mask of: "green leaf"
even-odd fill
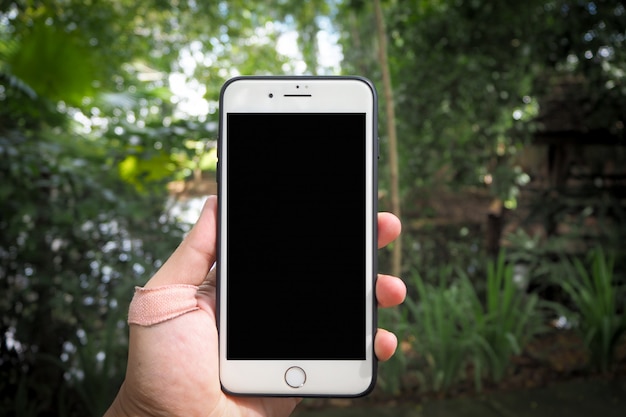
[[[24,35],[20,42],[20,47],[7,60],[13,74],[22,80],[34,90],[39,95],[47,97],[55,101],[61,100],[72,105],[80,105],[84,97],[91,94],[94,90],[93,83],[96,78],[96,60],[94,54],[81,39],[78,32],[69,33],[49,24],[42,20],[38,20],[33,23],[32,30]]]

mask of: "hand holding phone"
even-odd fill
[[[144,288],[155,288],[180,284],[201,286],[195,297],[199,309],[153,326],[130,326],[128,363],[125,381],[111,406],[106,413],[106,417],[124,416],[130,413],[149,415],[186,415],[205,414],[210,410],[217,416],[256,412],[260,415],[276,417],[289,415],[298,403],[298,398],[238,397],[227,396],[221,389],[218,371],[219,366],[218,337],[216,326],[216,305],[215,270],[209,271],[214,264],[216,251],[217,199],[211,196],[207,201],[198,221],[185,239],[168,260],[148,282]],[[376,292],[380,307],[392,307],[402,302],[406,293],[406,287],[399,278],[380,274],[376,282]],[[391,213],[378,213],[378,248],[383,247],[395,239],[400,233],[400,221]],[[389,359],[396,349],[397,341],[393,333],[380,329],[376,333],[374,347],[377,358],[382,361]],[[168,305],[158,305],[156,309],[169,309]]]

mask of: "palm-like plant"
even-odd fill
[[[624,295],[624,287],[619,287],[614,273],[615,255],[607,255],[601,247],[590,252],[588,266],[579,259],[565,262],[567,274],[559,283],[571,300],[574,311],[566,310],[565,314],[575,319],[578,323],[578,329],[590,355],[590,364],[597,370],[604,372],[609,371],[614,363],[616,347],[626,332],[626,311],[619,301]]]

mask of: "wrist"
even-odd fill
[[[118,398],[116,397],[113,402],[110,406],[105,413],[103,417],[125,417],[129,416],[128,414],[124,413],[123,409],[119,403]]]
[[[103,417],[128,417],[141,415],[138,413],[134,413],[130,411],[130,407],[128,407],[124,398],[125,396],[125,389],[123,384],[118,393],[108,409],[105,413]]]

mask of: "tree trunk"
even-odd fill
[[[387,132],[389,144],[389,174],[391,210],[396,216],[401,217],[399,189],[398,182],[399,183],[397,149],[397,136],[395,118],[394,100],[387,53],[387,42],[385,25],[380,0],[374,0],[378,43],[378,49],[379,61],[382,72],[382,77],[385,101],[387,124]],[[396,276],[400,276],[402,267],[402,239],[400,238],[394,242],[392,252],[392,269],[391,273]]]

